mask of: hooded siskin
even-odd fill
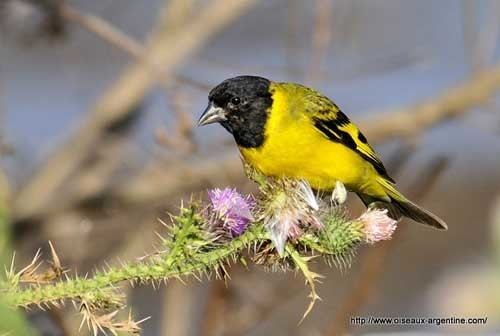
[[[325,96],[314,90],[298,84],[273,82],[265,78],[253,76],[241,76],[225,80],[209,92],[209,104],[199,121],[199,126],[217,122],[232,134],[245,161],[258,171],[267,176],[282,177],[306,180],[314,189],[328,192],[333,190],[337,181],[341,182],[351,191],[356,192],[367,206],[388,209],[393,218],[398,219],[403,216],[439,229],[447,229],[445,222],[433,214],[410,201],[396,189],[395,182],[388,174],[383,164],[362,133],[339,108],[335,103]]]

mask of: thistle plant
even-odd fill
[[[345,267],[349,266],[356,247],[364,243],[372,244],[390,238],[397,225],[383,210],[369,210],[359,218],[349,219],[345,208],[341,205],[326,202],[317,197],[306,182],[283,179],[268,179],[258,178],[261,193],[255,197],[241,194],[234,189],[215,189],[208,192],[208,202],[194,201],[180,207],[179,213],[171,218],[171,223],[164,223],[165,228],[160,240],[161,246],[153,253],[130,262],[100,270],[89,276],[82,277],[65,269],[61,264],[55,249],[50,243],[52,261],[43,270],[39,252],[28,266],[18,269],[13,261],[0,285],[0,292],[5,303],[12,308],[39,308],[58,307],[71,301],[82,315],[82,325],[87,325],[96,335],[99,330],[116,334],[120,332],[138,333],[143,320],[136,321],[130,312],[126,320],[117,320],[118,311],[126,308],[120,285],[126,282],[156,284],[188,276],[200,279],[214,275],[221,279],[229,274],[229,266],[234,263],[246,263],[248,259],[271,269],[298,270],[303,274],[310,289],[310,303],[305,312],[303,318],[309,313],[318,298],[316,283],[321,276],[310,269],[311,259],[321,255],[329,264]]]
[[[206,216],[209,229],[214,230],[220,229],[222,231],[233,236],[237,236],[242,234],[246,230],[249,223],[254,220],[252,213],[252,209],[254,209],[255,204],[251,196],[242,197],[235,189],[225,188],[227,189],[214,189],[208,192],[208,195],[211,203],[206,212]]]

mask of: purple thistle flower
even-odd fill
[[[250,196],[244,197],[234,189],[229,188],[221,189],[216,188],[208,191],[208,195],[211,202],[211,207],[216,219],[212,224],[214,226],[219,226],[226,231],[235,236],[241,235],[246,229],[249,223],[254,220],[251,210],[255,205],[254,201]]]

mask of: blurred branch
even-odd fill
[[[369,299],[374,291],[377,287],[378,281],[384,272],[384,268],[387,264],[387,258],[392,250],[396,245],[400,236],[405,229],[404,225],[400,225],[392,239],[369,250],[360,258],[361,269],[356,276],[356,280],[339,304],[340,309],[335,316],[326,335],[333,335],[337,336],[346,334],[349,326],[350,317],[355,316]],[[448,165],[448,159],[440,157],[436,159],[430,165],[417,179],[413,186],[409,188],[410,192],[410,198],[419,201],[431,190]]]
[[[381,113],[375,113],[370,117],[360,123],[360,127],[372,142],[380,142],[399,137],[411,137],[419,134],[431,127],[446,120],[457,118],[461,116],[472,108],[485,103],[494,94],[500,89],[500,65],[496,65],[495,67],[488,69],[474,75],[460,85],[450,88],[440,95],[436,97],[419,104],[406,108],[397,109]]]
[[[227,313],[227,304],[225,298],[227,290],[227,284],[221,280],[211,282],[207,302],[205,309],[205,314],[201,326],[201,335],[206,336],[224,335],[224,317]]]
[[[100,141],[104,133],[115,125],[130,117],[130,114],[161,76],[171,77],[178,66],[199,49],[214,35],[247,11],[256,4],[258,0],[243,0],[239,1],[219,0],[212,0],[205,9],[174,35],[169,34],[151,42],[147,48],[146,59],[140,61],[128,68],[120,78],[97,102],[82,125],[65,144],[48,159],[46,163],[19,193],[15,203],[15,215],[19,218],[24,218],[32,216],[54,201],[52,197],[66,180],[76,171],[84,160]],[[152,71],[150,64],[163,67],[163,72]]]
[[[189,281],[188,283],[182,282],[177,282],[169,283],[167,288],[163,293],[164,296],[162,304],[161,323],[161,330],[159,335],[170,335],[181,336],[200,335],[200,326],[198,321],[204,314],[204,307],[205,303],[204,296],[208,282]]]
[[[187,24],[192,18],[191,16],[193,12],[193,0],[162,0],[163,6],[160,8],[158,16],[158,23],[152,30],[151,37],[148,39],[150,43],[156,39],[161,39],[175,33],[179,30],[183,29],[183,26]]]
[[[109,43],[123,50],[137,58],[143,58],[144,54],[146,51],[144,47],[138,42],[103,19],[91,14],[80,11],[74,8],[70,5],[64,2],[61,7],[61,15],[67,20],[78,24],[82,27],[98,36]]]
[[[114,46],[127,53],[139,61],[149,61],[146,55],[148,51],[146,47],[139,42],[120,30],[104,19],[88,13],[84,13],[74,8],[67,4],[63,4],[61,10],[63,18],[78,24],[87,30]],[[178,82],[189,85],[204,91],[209,90],[211,86],[177,74],[174,79]],[[157,29],[157,33],[163,30],[170,31],[172,25],[170,16],[163,18],[162,22],[165,20],[170,20],[168,26],[160,23],[161,29]],[[164,71],[162,67],[159,67],[155,64],[149,64],[153,69],[162,72]]]
[[[196,163],[192,162],[180,163],[169,168],[166,173],[166,167],[151,167],[151,169],[145,171],[140,175],[132,179],[126,184],[120,186],[111,193],[111,198],[127,204],[146,204],[159,199],[168,199],[168,197],[177,195],[181,192],[191,191],[216,184],[218,179],[224,178],[230,176],[238,176],[241,180],[246,179],[243,173],[241,161],[232,156],[220,157],[214,161],[212,155],[212,160],[208,159],[199,158]]]
[[[155,138],[157,143],[170,150],[175,153],[179,153],[185,156],[193,154],[198,150],[197,145],[195,140],[193,131],[195,127],[195,122],[187,107],[189,106],[189,99],[183,91],[181,87],[175,86],[170,91],[170,98],[167,103],[169,104],[170,108],[174,115],[175,119],[175,127],[170,129],[170,131],[159,126],[155,131]]]

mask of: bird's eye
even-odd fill
[[[240,98],[238,97],[233,97],[231,100],[231,104],[235,105],[235,106],[240,104]]]

